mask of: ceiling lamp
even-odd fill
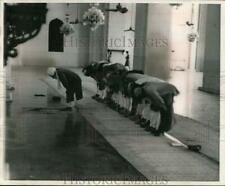
[[[107,9],[104,11],[111,11],[116,12],[125,13],[129,10],[125,7],[122,7],[120,3],[117,4],[115,9]]]
[[[75,32],[75,30],[71,22],[69,22],[70,15],[69,10],[69,3],[66,3],[67,8],[65,9],[67,9],[65,15],[65,21],[61,27],[60,28],[60,32],[64,34],[65,35],[69,35]]]
[[[131,18],[130,27],[127,29],[123,31],[125,32],[129,32],[127,31],[135,32],[135,31],[132,26],[133,26],[133,21],[134,7],[136,5],[132,4],[131,3],[132,9],[131,14]]]
[[[173,7],[175,7],[175,9],[177,9],[181,6],[183,5],[180,3],[170,3],[169,5]]]

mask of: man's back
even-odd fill
[[[59,79],[65,88],[70,88],[74,87],[81,82],[81,78],[75,73],[69,70],[61,68],[57,68],[56,71],[57,69],[57,73],[59,77]]]

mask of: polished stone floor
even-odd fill
[[[98,103],[91,99],[89,94],[80,104],[79,111],[82,115],[76,112],[72,114],[69,112],[64,112],[50,109],[37,112],[32,110],[32,108],[42,107],[57,108],[63,105],[52,103],[48,98],[49,91],[45,83],[41,83],[40,78],[45,77],[46,68],[23,68],[25,67],[13,70],[13,81],[15,85],[14,100],[8,108],[6,132],[7,136],[6,141],[6,162],[7,164],[6,177],[10,179],[45,179],[49,180],[58,179],[75,179],[82,175],[89,180],[91,176],[97,179],[100,175],[104,178],[107,176],[120,180],[129,179],[160,179],[174,181],[214,181],[218,180],[219,172],[218,164],[198,154],[189,151],[184,148],[171,147],[170,141],[163,137],[156,138],[138,126],[133,124],[131,121],[108,108],[103,104]],[[180,129],[175,132],[183,131],[182,135],[190,134],[193,130],[200,131],[201,125],[187,118],[179,117],[178,120]],[[92,80],[82,76],[85,88],[93,86]],[[212,135],[216,137],[210,147],[218,143],[218,135]],[[34,97],[35,93],[48,95],[45,97]],[[191,125],[191,131],[187,128]]]
[[[202,152],[215,160],[219,163],[219,149],[220,127],[220,100],[219,95],[211,94],[198,90],[199,87],[202,87],[203,73],[199,72],[190,71],[171,71],[171,77],[169,80],[169,82],[175,85],[181,93],[176,97],[175,96],[174,109],[176,114],[190,118],[198,122],[197,123],[191,122],[185,122],[188,120],[184,119],[182,120],[183,125],[179,125],[181,120],[177,119],[177,124],[171,132],[178,137],[181,138],[198,141],[198,143],[202,145]]]
[[[145,180],[147,179],[127,161],[106,141],[102,135],[98,132],[81,116],[77,110],[73,111],[61,111],[56,109],[63,107],[60,103],[54,103],[48,100],[47,96],[46,86],[37,79],[42,76],[42,68],[35,71],[17,69],[13,75],[15,84],[14,101],[7,105],[6,132],[6,162],[8,169],[8,173],[7,177],[11,180],[89,180]],[[50,108],[51,109],[33,110],[40,107]],[[41,94],[46,96],[37,97],[33,94]]]
[[[220,111],[219,96],[200,91],[199,92],[198,87],[202,86],[202,81],[203,75],[201,72],[185,71],[171,71],[171,77],[168,81],[176,86],[181,93],[175,97],[174,104],[174,108],[176,115],[176,120],[175,124],[170,132],[171,134],[180,139],[187,141],[191,143],[196,143],[202,145],[202,153],[213,159],[219,163],[219,138],[220,130],[219,132],[220,125],[219,121],[220,115]],[[96,84],[93,79],[84,76],[79,68],[74,68],[73,71],[79,74],[82,79],[84,83],[83,85],[86,89],[91,90],[94,94],[96,87],[92,85]]]
[[[199,72],[187,71],[171,71],[171,77],[168,81],[173,84],[177,87],[181,94],[176,97],[175,96],[175,101],[174,105],[175,113],[198,121],[211,128],[217,130],[215,131],[219,131],[220,106],[220,102],[219,97],[218,95],[211,94],[204,92],[198,90],[198,87],[202,87],[203,73]]]

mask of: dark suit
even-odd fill
[[[67,102],[75,101],[74,100],[74,94],[76,94],[76,100],[79,100],[83,98],[82,86],[82,82],[80,77],[75,73],[66,69],[61,68],[57,68],[56,70],[60,81],[66,89],[66,96]]]
[[[151,99],[152,103],[151,109],[158,111],[160,111],[161,115],[161,120],[160,125],[158,131],[160,132],[169,131],[171,128],[173,120],[174,115],[173,104],[173,97],[179,94],[179,92],[175,86],[169,83],[165,82],[145,82],[142,87],[144,92],[144,97],[147,97]]]

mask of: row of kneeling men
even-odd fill
[[[146,75],[142,71],[134,70],[128,71],[126,67],[121,64],[117,63],[112,64],[105,61],[99,61],[101,62],[96,62],[89,65],[83,69],[84,75],[89,76],[96,80],[97,86],[97,94],[93,98],[106,103],[112,108],[115,109],[126,116],[129,117],[142,127],[154,134],[156,136],[158,136],[164,132],[169,131],[171,127],[174,122],[173,101],[174,97],[180,93],[175,86],[158,78]]]

